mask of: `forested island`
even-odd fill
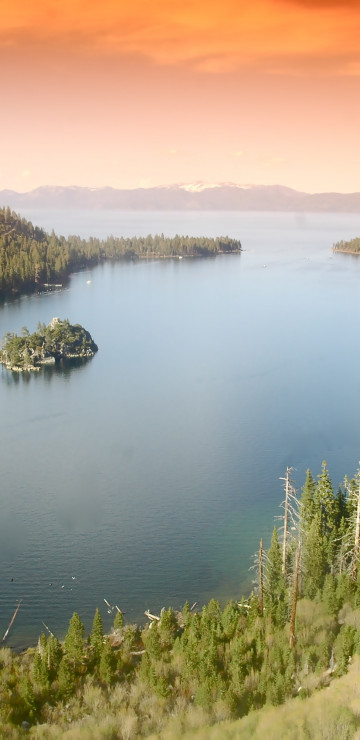
[[[358,237],[347,241],[341,240],[333,245],[333,251],[354,254],[360,254],[360,238]]]
[[[78,236],[70,236],[66,239],[53,233],[49,234],[7,208],[0,208],[0,295],[36,289],[40,290],[55,284],[59,285],[75,270],[95,265],[107,260],[173,257],[207,257],[219,254],[237,253],[241,251],[241,241],[225,236],[214,238],[203,237],[177,236],[171,238],[161,235],[127,238],[110,236],[104,240],[94,238],[82,239]]]
[[[55,316],[47,327],[44,323],[39,322],[36,333],[30,334],[27,328],[23,326],[20,337],[15,333],[7,333],[4,338],[0,352],[0,362],[8,368],[14,371],[27,371],[38,370],[41,365],[50,364],[62,359],[78,358],[85,359],[93,356],[98,349],[89,332],[79,324],[71,325],[68,320],[61,320]]]
[[[112,633],[105,635],[101,615],[97,608],[88,638],[78,612],[73,614],[64,641],[60,641],[46,625],[46,633],[40,635],[37,646],[17,656],[7,647],[0,648],[0,736],[15,740],[26,735],[34,740],[55,740],[65,737],[88,740],[129,740],[144,737],[169,739],[182,738],[264,738],[324,738],[338,740],[352,739],[360,728],[360,709],[355,686],[359,676],[360,636],[360,471],[335,492],[325,462],[316,480],[309,470],[300,496],[296,494],[288,467],[284,480],[284,496],[281,527],[274,529],[269,548],[265,551],[261,538],[254,564],[255,588],[248,598],[236,598],[223,606],[214,598],[203,607],[186,603],[178,612],[169,607],[156,614],[147,613],[150,622],[145,628],[125,623],[119,607],[107,604],[114,617]]]

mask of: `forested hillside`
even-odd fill
[[[111,635],[104,636],[100,612],[96,609],[91,634],[86,639],[80,615],[73,614],[63,643],[49,632],[40,636],[37,647],[19,656],[4,647],[0,652],[0,715],[3,737],[22,738],[22,722],[32,738],[75,738],[119,739],[155,736],[179,738],[199,727],[241,717],[266,705],[279,706],[292,697],[299,702],[347,672],[352,656],[360,653],[360,584],[359,571],[360,511],[360,475],[347,479],[336,493],[324,462],[317,480],[308,472],[299,500],[291,481],[291,470],[287,469],[284,481],[285,496],[281,526],[274,529],[269,548],[265,552],[261,539],[254,566],[255,589],[247,599],[235,598],[224,606],[214,599],[200,609],[187,604],[177,614],[170,608],[150,617],[151,623],[145,628],[124,624],[121,612],[114,607],[114,627]],[[352,737],[359,719],[350,713],[345,724],[346,733],[336,735],[343,739]]]
[[[77,236],[59,237],[53,232],[49,234],[19,216],[8,208],[0,208],[0,295],[16,291],[40,289],[50,283],[58,283],[66,279],[73,270],[96,264],[105,260],[134,259],[139,258],[181,256],[202,257],[241,251],[240,241],[227,237],[219,237],[215,239],[203,237],[176,236],[172,239],[161,235],[127,238],[110,236],[105,240],[93,238],[86,240]]]

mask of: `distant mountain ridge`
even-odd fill
[[[69,209],[156,211],[169,210],[202,211],[210,210],[229,211],[281,211],[312,212],[339,212],[360,213],[360,192],[346,194],[333,192],[310,194],[279,185],[244,185],[229,183],[196,183],[132,189],[117,189],[110,187],[92,188],[76,186],[43,186],[22,194],[12,190],[0,190],[0,206],[9,206],[13,209],[32,207],[47,209],[56,208]]]

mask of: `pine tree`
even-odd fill
[[[314,496],[316,484],[309,468],[306,472],[306,478],[304,486],[303,485],[299,508],[300,514],[300,528],[302,536],[306,533],[312,521],[314,513]]]
[[[303,594],[310,599],[314,598],[318,590],[322,589],[326,572],[326,550],[324,546],[324,540],[322,532],[321,515],[318,510],[314,516],[311,524],[306,536],[303,553],[303,566],[304,570],[303,585]]]
[[[175,614],[171,606],[168,610],[164,610],[161,615],[161,619],[158,626],[158,631],[161,643],[164,648],[169,649],[172,647],[175,640],[178,629],[178,625]]]
[[[264,598],[266,613],[271,616],[275,623],[282,624],[286,618],[286,586],[282,568],[282,556],[279,543],[277,530],[274,526],[270,547],[267,554],[266,573],[266,583],[264,591]]]
[[[48,640],[47,651],[47,661],[50,680],[54,680],[56,678],[61,660],[63,655],[63,650],[61,645],[58,639],[54,636],[50,635]]]
[[[339,605],[337,595],[336,580],[333,574],[327,574],[325,577],[323,590],[322,601],[330,615],[335,616],[339,609]]]
[[[92,650],[93,655],[96,661],[100,660],[100,658],[103,648],[104,635],[103,634],[103,628],[101,616],[97,607],[96,609],[93,621],[92,630],[90,634],[90,643]]]
[[[58,691],[59,695],[62,699],[67,700],[70,698],[74,691],[75,683],[75,679],[73,670],[67,657],[65,655],[61,660],[58,673]]]
[[[160,638],[158,630],[158,626],[157,622],[153,622],[146,631],[143,637],[145,644],[145,646],[150,658],[155,660],[159,660],[162,654],[162,650]]]
[[[74,666],[82,660],[84,653],[84,626],[80,619],[79,615],[75,612],[70,620],[68,632],[67,632],[64,645],[67,658],[73,661]]]
[[[114,620],[114,629],[117,630],[122,629],[122,628],[124,625],[124,619],[122,614],[121,611],[117,611]]]
[[[18,687],[19,695],[23,703],[23,708],[26,714],[31,718],[33,717],[36,709],[36,704],[35,697],[32,685],[29,676],[23,676],[20,681]]]
[[[324,548],[329,567],[333,562],[335,549],[336,533],[336,502],[333,488],[327,467],[326,461],[323,461],[321,474],[318,477],[318,482],[315,489],[314,496],[314,513],[320,513],[321,529],[324,540]]]
[[[102,649],[99,667],[99,673],[101,680],[105,683],[109,685],[113,682],[115,674],[116,660],[109,638],[105,638]]]

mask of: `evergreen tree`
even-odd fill
[[[21,679],[19,683],[18,688],[19,695],[23,703],[23,708],[24,714],[29,716],[29,718],[33,718],[36,710],[36,704],[35,697],[32,685],[29,676],[25,675]]]
[[[117,611],[114,620],[114,629],[117,630],[121,629],[124,625],[124,619],[122,613],[119,611]]]
[[[103,634],[103,628],[101,616],[99,611],[97,607],[96,609],[92,626],[92,630],[90,634],[90,643],[92,650],[92,654],[96,661],[100,660],[100,658],[103,648],[104,635]]]
[[[176,636],[178,629],[178,625],[174,611],[171,607],[167,610],[163,610],[161,615],[161,619],[158,626],[158,631],[161,643],[164,648],[169,649],[173,646]]]
[[[48,640],[47,647],[47,662],[50,680],[54,680],[56,678],[61,660],[63,655],[63,650],[61,645],[58,639],[54,636],[50,635]]]
[[[113,682],[115,674],[116,663],[116,659],[109,639],[105,638],[102,649],[99,667],[99,673],[101,680],[108,685],[109,685]]]
[[[322,598],[323,604],[325,605],[326,609],[330,615],[335,616],[339,609],[339,605],[337,595],[336,580],[333,574],[327,574],[325,577]]]
[[[143,634],[143,638],[147,652],[151,660],[159,660],[162,655],[162,648],[158,628],[157,622],[153,622],[146,630]]]
[[[312,521],[314,513],[314,496],[316,483],[309,468],[306,472],[306,478],[305,483],[302,489],[302,494],[300,500],[299,510],[300,514],[300,523],[301,535],[303,536],[308,530]]]
[[[65,655],[61,660],[58,673],[58,691],[59,695],[62,699],[67,700],[71,697],[74,691],[75,685],[75,678],[73,670],[67,657]]]
[[[65,647],[65,654],[68,659],[72,661],[74,666],[82,660],[84,653],[84,626],[79,616],[75,611],[69,623],[69,628],[65,638],[64,649]]]
[[[326,549],[324,546],[324,541],[322,531],[321,513],[317,511],[314,516],[306,537],[303,552],[303,568],[304,572],[303,581],[303,594],[310,599],[314,598],[318,590],[322,589],[326,571]]]
[[[314,513],[320,513],[321,531],[324,538],[324,550],[326,554],[327,561],[329,566],[332,564],[335,550],[336,533],[336,502],[333,488],[327,467],[326,461],[323,461],[321,474],[318,477],[318,482],[315,489],[314,496]]]
[[[282,557],[278,537],[278,533],[276,527],[274,527],[270,547],[267,554],[266,573],[266,582],[264,592],[264,598],[266,614],[271,616],[274,622],[278,624],[283,624],[285,620],[287,611],[286,600],[286,586],[282,569]]]

